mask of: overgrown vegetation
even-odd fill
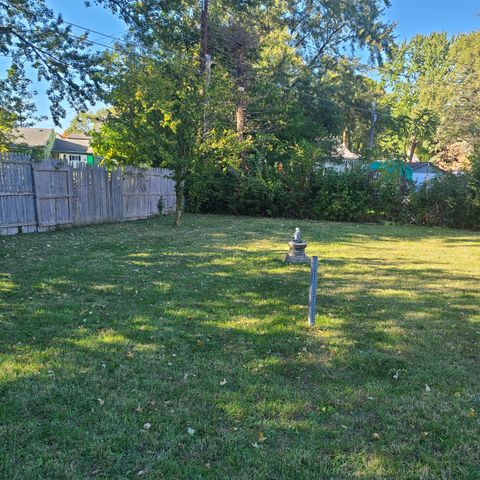
[[[373,179],[366,165],[340,173],[311,163],[308,156],[302,163],[298,157],[281,168],[264,165],[243,175],[232,170],[226,173],[219,170],[203,171],[193,175],[189,184],[187,207],[191,212],[292,218],[360,222],[393,222],[420,225],[445,226],[459,228],[480,229],[480,178],[477,172],[458,176],[447,174],[430,181],[419,187],[404,182],[401,176],[385,173]]]
[[[165,219],[0,239],[0,464],[3,478],[28,480],[101,479],[250,479],[257,478],[329,480],[343,478],[394,479],[479,478],[480,390],[478,337],[480,328],[480,236],[465,232],[435,229],[189,215],[185,228],[175,228]],[[309,243],[308,253],[320,256],[320,270],[317,327],[307,328],[308,267],[283,264],[289,238],[297,225]]]

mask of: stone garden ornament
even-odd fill
[[[302,263],[310,264],[310,258],[306,255],[305,251],[307,244],[301,237],[301,233],[299,228],[296,228],[293,237],[292,241],[289,242],[290,249],[285,259],[286,263],[299,264],[304,264]]]

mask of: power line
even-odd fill
[[[95,34],[100,35],[104,37],[112,39],[117,40],[119,39],[115,36],[107,34],[91,29],[87,27],[84,27],[74,23],[69,22],[64,20],[64,23],[69,25]],[[125,33],[129,32],[128,31],[128,30],[124,32]],[[123,32],[119,34],[117,35],[119,35],[123,33]]]
[[[291,86],[281,85],[266,79],[259,79],[263,82],[282,90],[292,91],[302,96],[305,96],[334,105],[340,108],[347,107],[364,112],[370,112],[370,109],[365,108],[345,103],[341,106],[334,100],[305,92],[302,92]],[[119,45],[114,46],[79,36],[71,33],[66,34],[91,45],[96,45],[114,51],[119,51],[126,54],[131,54],[132,52],[120,48]],[[117,37],[86,27],[66,21],[64,23],[91,33],[115,40],[119,40]],[[209,46],[212,50],[216,50],[222,56],[224,60],[229,60],[231,67],[238,59],[232,54],[218,46]],[[219,34],[219,28],[209,27],[214,31],[222,38],[229,41],[234,40],[233,36],[226,37]],[[246,78],[258,79],[258,74],[255,72],[249,72]],[[174,55],[178,55],[179,52],[174,52],[162,49],[162,52]],[[58,60],[46,52],[42,52],[53,58],[57,63],[66,64]],[[370,68],[375,68],[375,67],[357,62],[358,65],[364,66]],[[262,47],[247,47],[250,49],[258,49]],[[149,58],[144,55],[139,55],[140,58]]]
[[[306,96],[325,102],[327,102],[338,107],[341,107],[336,101],[326,98],[304,92],[298,92],[298,90],[294,88],[283,85],[275,84],[267,79],[262,79],[264,82],[281,89],[286,90],[297,92],[300,95]],[[89,43],[101,46],[108,49],[112,51],[118,51],[130,54],[133,53],[123,50],[117,46],[115,47],[91,40],[87,39],[82,39],[82,37],[72,34],[67,34],[88,43]],[[359,111],[370,112],[370,109],[364,108],[349,104],[344,103],[343,106],[358,110]],[[258,78],[255,73],[251,73],[249,78]],[[170,52],[166,50],[162,50],[162,52],[174,54],[178,54],[178,52]],[[75,25],[79,28],[85,29],[87,31],[93,31],[86,27],[82,27]],[[143,55],[140,55],[141,58],[149,58]],[[101,32],[94,32],[99,34]],[[235,59],[233,56],[232,58],[234,61]]]

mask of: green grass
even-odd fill
[[[0,239],[0,476],[6,479],[334,479],[480,479],[480,235],[450,230],[189,215],[184,226],[176,229],[164,218],[128,224],[101,226]],[[283,263],[290,234],[298,224],[309,243],[308,253],[320,256],[318,315],[316,328],[307,328],[308,266],[289,266]]]

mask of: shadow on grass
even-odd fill
[[[431,236],[427,231],[395,227],[385,234],[380,227],[360,227],[308,223],[304,229],[321,244],[340,242],[349,247],[350,258],[330,258],[321,264],[317,327],[310,331],[306,325],[308,268],[283,265],[284,230],[294,222],[200,217],[183,230],[166,228],[153,222],[61,232],[47,237],[53,253],[47,256],[34,238],[18,240],[17,259],[3,260],[2,333],[3,372],[0,389],[4,404],[1,414],[5,476],[23,478],[132,478],[140,471],[166,478],[351,478],[408,478],[421,471],[433,478],[450,474],[473,478],[478,471],[479,446],[471,441],[479,426],[470,414],[473,393],[479,390],[477,349],[479,305],[479,276],[452,274],[450,268],[432,268],[420,260],[383,260],[380,248],[371,241],[418,240]]]

